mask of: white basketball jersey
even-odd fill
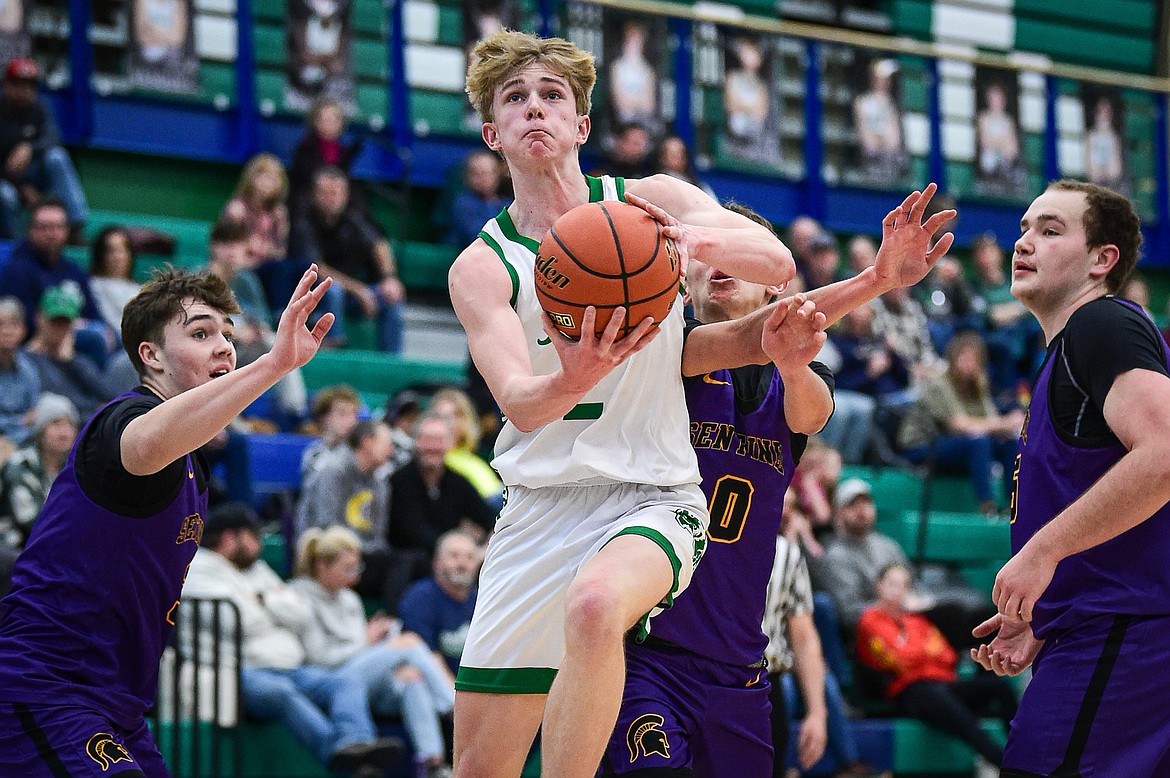
[[[526,434],[506,420],[498,437],[493,462],[504,483],[532,488],[617,482],[670,486],[700,482],[697,461],[689,439],[689,422],[681,374],[681,357],[684,327],[683,304],[680,296],[653,342],[610,372],[567,415]],[[522,322],[534,374],[547,375],[559,369],[559,358],[541,323],[542,310],[535,294],[534,273],[539,241],[518,233],[506,209],[486,224],[479,236],[498,254],[511,276],[513,287],[512,304]],[[624,200],[624,180],[608,177],[588,178],[591,201]]]

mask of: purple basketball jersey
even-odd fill
[[[653,635],[694,652],[731,665],[747,666],[760,661],[768,642],[761,627],[785,492],[794,471],[790,432],[783,414],[783,383],[774,370],[766,397],[757,409],[748,414],[739,413],[730,371],[720,370],[689,381],[686,390],[692,444],[696,452],[711,515],[708,549],[689,586],[671,608],[653,619]]]
[[[1170,506],[1163,506],[1152,517],[1113,539],[1063,560],[1057,567],[1051,583],[1034,608],[1032,626],[1035,636],[1043,639],[1101,615],[1170,615]],[[1048,356],[1038,377],[1020,441],[1016,467],[1016,488],[1013,496],[1011,536],[1014,555],[1037,531],[1079,497],[1127,452],[1120,444],[1090,449],[1071,445],[1060,437],[1050,417],[1048,397],[1054,363],[1060,358],[1059,346]],[[1169,361],[1170,351],[1163,345]]]
[[[101,712],[120,725],[132,728],[154,701],[160,657],[170,635],[184,576],[202,535],[208,495],[199,493],[192,456],[186,456],[187,475],[176,499],[153,517],[133,518],[111,512],[91,500],[81,488],[75,467],[78,446],[93,421],[89,420],[54,483],[13,574],[13,589],[0,604],[0,701],[78,705]],[[112,402],[136,396],[128,392]]]

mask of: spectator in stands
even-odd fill
[[[614,132],[611,147],[604,153],[601,168],[595,174],[603,173],[617,177],[634,178],[642,178],[649,174],[652,163],[652,138],[647,128],[642,124],[635,122],[619,125]]]
[[[43,390],[65,395],[74,405],[84,419],[88,419],[99,407],[122,391],[132,387],[115,385],[91,359],[77,349],[74,326],[83,309],[84,301],[81,291],[75,283],[67,282],[59,286],[50,288],[45,291],[38,305],[35,331],[25,347],[25,353],[37,368]]]
[[[914,287],[914,293],[920,303],[927,318],[927,325],[935,351],[942,353],[954,334],[965,329],[979,329],[979,322],[973,311],[974,291],[964,276],[961,262],[951,257],[943,257],[920,283]]]
[[[857,235],[848,242],[847,249],[848,262],[851,273],[855,275],[874,265],[877,255],[877,245],[870,237],[863,235]]]
[[[980,727],[979,715],[996,715],[1008,728],[1017,708],[1016,694],[1006,679],[989,672],[981,672],[969,678],[959,679],[956,672],[958,656],[955,649],[932,622],[906,605],[912,598],[912,573],[906,565],[893,561],[882,568],[877,579],[877,602],[862,613],[857,629],[857,655],[861,662],[884,675],[886,697],[894,702],[902,713],[964,740],[984,759],[998,768],[1003,758],[1003,747],[990,738]]]
[[[998,392],[1014,387],[1022,378],[1029,381],[1042,351],[1040,327],[1024,305],[1012,296],[1003,252],[993,233],[984,233],[974,240],[972,260],[975,276],[973,288],[975,294],[974,307],[983,314],[982,330],[988,349],[988,361],[993,391]]]
[[[289,202],[292,213],[298,218],[307,211],[311,198],[315,175],[326,166],[334,167],[348,176],[351,166],[361,147],[360,140],[349,143],[343,141],[346,124],[346,117],[341,104],[330,96],[321,96],[313,103],[306,115],[306,130],[294,150],[289,175]]]
[[[352,772],[363,777],[382,775],[362,768],[387,766],[401,755],[402,743],[396,739],[374,738],[363,680],[354,675],[305,664],[306,653],[299,636],[309,625],[312,614],[310,605],[299,592],[286,585],[260,557],[261,545],[258,517],[246,504],[228,503],[214,510],[205,522],[201,544],[190,565],[183,589],[184,598],[227,599],[239,610],[242,647],[240,662],[240,697],[244,712],[257,717],[279,721],[331,770]],[[210,630],[215,621],[209,614],[200,620],[203,630]],[[221,655],[235,656],[229,640]]]
[[[825,554],[818,560],[810,560],[810,570],[816,587],[831,595],[840,620],[837,628],[853,639],[862,612],[877,601],[877,575],[890,563],[909,564],[906,554],[896,541],[875,529],[876,513],[870,485],[864,479],[852,478],[841,482],[834,496],[834,536],[827,542]],[[905,601],[906,609],[922,613],[938,626],[952,644],[967,647],[975,644],[970,631],[994,611],[987,604],[985,595],[975,591],[964,583],[959,583],[940,577],[928,591],[913,591]]]
[[[388,537],[392,550],[394,580],[387,580],[388,606],[395,608],[408,583],[428,573],[438,538],[449,530],[461,528],[481,540],[493,529],[495,514],[470,483],[445,465],[445,457],[454,445],[454,434],[450,423],[439,415],[429,412],[418,419],[415,432],[415,455],[411,461],[391,477],[392,494]],[[390,589],[396,589],[397,596],[392,597]]]
[[[839,451],[818,435],[810,438],[788,491],[794,496],[796,512],[785,511],[786,521],[786,537],[793,541],[799,540],[803,552],[817,559],[823,554],[822,539],[832,532],[833,497],[842,473],[843,460]],[[808,524],[807,530],[803,525],[801,518],[806,519]]]
[[[22,205],[35,205],[46,197],[58,198],[67,216],[67,233],[61,236],[80,246],[88,210],[85,195],[72,162],[60,143],[59,131],[48,107],[37,98],[37,90],[41,70],[34,59],[18,56],[7,63],[0,107],[0,157],[3,161],[3,169],[0,173],[0,230],[4,231],[3,237],[14,238],[20,233],[19,222]]]
[[[269,351],[275,338],[274,321],[259,278],[251,268],[248,234],[244,224],[232,222],[218,222],[212,229],[210,239],[208,269],[227,283],[235,296],[241,311],[234,321],[233,341],[235,345],[238,367],[250,364]],[[283,377],[271,390],[277,402],[277,412],[272,420],[286,428],[291,428],[307,414],[307,394],[302,373],[299,367]]]
[[[981,512],[992,514],[999,511],[993,480],[993,462],[1003,467],[1004,496],[1011,493],[1017,439],[1024,421],[1024,412],[1018,408],[1005,413],[999,413],[992,397],[986,365],[987,353],[985,344],[977,333],[965,332],[955,336],[947,348],[947,371],[927,382],[923,387],[914,412],[905,417],[899,441],[906,458],[916,464],[931,461],[946,470],[956,470],[968,474]]]
[[[390,550],[387,538],[387,521],[389,513],[389,462],[393,449],[391,431],[384,422],[369,420],[356,423],[344,443],[334,454],[323,457],[305,480],[296,513],[296,535],[299,539],[310,528],[347,527],[360,537],[364,568],[357,590],[363,596],[373,599],[383,599],[386,594]],[[399,588],[394,591],[395,597],[402,592]]]
[[[503,485],[497,473],[478,453],[481,431],[477,414],[469,396],[461,390],[449,387],[439,390],[431,399],[429,410],[447,419],[455,435],[455,444],[448,452],[444,460],[447,467],[468,480],[484,500],[497,512],[502,505]]]
[[[115,332],[120,334],[123,308],[141,290],[141,284],[133,279],[136,259],[129,232],[122,226],[109,226],[100,231],[92,243],[89,286],[102,318]]]
[[[839,270],[840,258],[838,245],[833,236],[827,232],[821,231],[812,238],[807,247],[807,252],[797,264],[803,288],[810,290],[829,285],[842,278]]]
[[[260,153],[251,158],[244,168],[231,199],[227,202],[219,221],[243,225],[247,236],[248,267],[255,272],[263,284],[269,307],[274,311],[283,310],[295,286],[297,275],[292,263],[287,262],[290,221],[287,205],[289,190],[288,176],[283,165],[274,154]]]
[[[790,248],[798,268],[807,263],[810,249],[813,239],[824,232],[823,226],[810,216],[798,216],[789,224],[787,244]]]
[[[32,410],[41,392],[40,373],[31,358],[20,349],[26,333],[24,308],[18,299],[10,296],[0,297],[0,464],[5,457],[4,450],[13,445],[21,443],[31,429]]]
[[[474,241],[485,224],[499,214],[509,201],[502,189],[503,170],[498,156],[485,149],[471,152],[464,161],[463,186],[455,195],[450,205],[450,221],[446,236],[446,243],[462,248]]]
[[[916,383],[938,374],[943,369],[943,363],[933,346],[925,312],[920,304],[910,296],[909,287],[897,287],[885,293],[871,303],[875,310],[874,331],[886,340],[890,346],[902,359],[909,368]]]
[[[54,480],[63,467],[79,431],[78,411],[66,397],[46,392],[37,401],[33,414],[32,438],[11,456],[0,471],[0,545],[19,550],[23,549],[35,520],[44,504]]]
[[[419,635],[436,655],[449,668],[453,679],[458,669],[476,601],[478,572],[483,560],[482,549],[471,536],[460,530],[450,530],[439,537],[433,562],[433,576],[414,582],[403,596],[398,610],[403,630]]]
[[[1154,318],[1150,312],[1150,288],[1145,276],[1135,270],[1130,274],[1125,283],[1119,291],[1118,296],[1138,304],[1149,317]]]
[[[409,388],[400,391],[388,400],[382,418],[390,425],[395,448],[391,461],[392,472],[396,472],[408,463],[414,456],[414,443],[413,432],[416,420],[422,412],[424,396],[417,391]]]
[[[32,206],[26,239],[14,247],[8,262],[0,272],[0,289],[20,300],[25,309],[27,331],[33,332],[36,308],[46,289],[66,283],[74,284],[82,296],[82,308],[79,315],[79,346],[100,367],[104,366],[105,358],[116,346],[114,332],[104,322],[89,287],[89,274],[64,256],[68,226],[65,208],[59,200],[47,199]]]
[[[362,569],[360,539],[347,528],[336,526],[326,529],[309,529],[299,540],[297,558],[297,577],[290,585],[309,601],[313,615],[302,637],[308,664],[352,675],[365,681],[365,696],[373,712],[380,715],[400,715],[414,749],[416,761],[425,778],[450,778],[440,718],[450,713],[454,705],[454,684],[445,664],[434,656],[416,633],[399,634],[398,625],[380,611],[367,621],[361,599],[353,589]]]
[[[319,437],[308,445],[303,452],[300,469],[302,482],[334,453],[340,451],[359,420],[361,398],[353,388],[345,384],[339,384],[321,389],[313,398],[310,415],[311,425],[307,431]]]
[[[378,325],[378,345],[381,350],[395,353],[401,350],[403,332],[402,309],[406,291],[398,276],[393,253],[389,242],[363,213],[351,203],[349,178],[337,167],[324,167],[314,175],[311,201],[305,217],[297,220],[293,235],[293,255],[305,262],[316,262],[324,275],[331,276],[335,283],[323,302],[326,308],[337,316],[333,331],[335,342],[345,341],[344,329],[338,332],[347,311],[376,321]]]
[[[660,141],[656,158],[656,168],[655,173],[661,173],[678,178],[700,188],[714,199],[718,199],[713,190],[699,179],[690,151],[683,139],[677,135],[669,134]]]

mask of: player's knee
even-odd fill
[[[566,608],[565,626],[567,639],[571,644],[578,641],[594,644],[609,642],[620,642],[625,626],[622,622],[620,597],[616,589],[605,581],[593,580],[576,584],[570,592]]]

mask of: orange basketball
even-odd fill
[[[653,318],[656,326],[667,317],[679,291],[680,264],[677,251],[672,241],[663,235],[661,225],[640,208],[618,201],[602,201],[576,207],[557,219],[541,243],[535,265],[535,287],[538,300],[559,331],[574,339],[579,338],[583,312],[591,304],[597,311],[595,331],[600,335],[605,329],[616,307],[626,307],[627,314],[617,336],[624,337],[648,316]]]

